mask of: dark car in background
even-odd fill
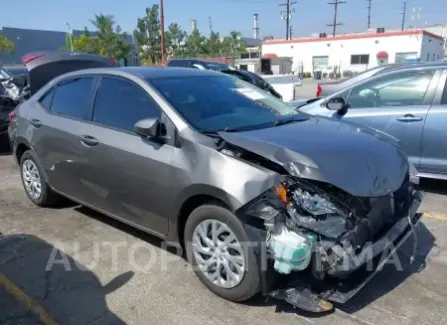
[[[273,86],[266,81],[261,77],[255,73],[249,71],[232,69],[233,70],[223,70],[220,72],[230,75],[232,75],[240,79],[250,83],[265,91],[269,92],[271,94],[280,99],[282,99],[282,96],[275,90]]]
[[[9,146],[7,130],[10,120],[14,118],[14,108],[38,90],[54,77],[67,72],[77,70],[81,67],[114,67],[118,66],[115,62],[99,56],[81,53],[69,52],[37,52],[28,54],[23,57],[24,68],[10,67],[4,67],[4,73],[0,71],[5,78],[0,79],[0,82],[4,82],[4,86],[0,85],[1,90],[0,95],[0,146],[3,148]],[[7,86],[14,90],[17,96],[10,96],[4,87]]]
[[[269,92],[276,97],[282,99],[282,96],[267,82],[261,77],[255,73],[244,70],[239,70],[222,63],[213,62],[209,61],[203,61],[191,59],[174,59],[169,61],[167,67],[181,67],[194,68],[202,70],[211,70],[221,72],[227,74],[232,75],[240,79],[250,83],[265,91]]]
[[[440,179],[447,179],[447,62],[428,63],[409,65],[383,72],[372,77],[339,90],[331,95],[315,99],[310,102],[299,105],[298,110],[311,114],[317,115],[348,123],[353,123],[364,128],[372,128],[388,134],[399,140],[400,145],[417,169],[420,177]]]
[[[359,276],[357,272],[376,256],[383,262],[412,234],[421,217],[416,212],[422,196],[410,179],[412,167],[404,153],[391,141],[384,141],[372,134],[329,119],[318,119],[303,113],[250,83],[215,71],[178,68],[98,68],[73,71],[55,78],[47,69],[30,69],[32,97],[16,108],[9,129],[14,155],[19,165],[24,189],[30,200],[38,206],[50,206],[63,196],[133,226],[170,241],[180,242],[186,250],[188,260],[205,286],[219,296],[232,301],[244,301],[260,292],[312,312],[323,312],[334,308],[329,301],[343,303],[352,298],[375,274]],[[77,63],[78,68],[91,66],[92,59]],[[350,274],[355,272],[361,281],[352,281]],[[34,89],[33,80],[44,86]],[[27,65],[39,64],[36,58]]]

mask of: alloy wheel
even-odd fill
[[[37,200],[41,197],[42,193],[42,183],[39,171],[35,163],[32,160],[28,159],[23,162],[22,169],[22,173],[24,185],[28,195],[33,199]]]
[[[218,286],[229,289],[238,285],[242,280],[246,269],[246,265],[244,251],[236,236],[226,224],[217,220],[208,219],[199,223],[194,230],[192,240],[192,249],[198,268],[206,277],[209,281]]]

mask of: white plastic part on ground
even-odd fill
[[[261,75],[265,80],[272,85],[275,90],[283,97],[283,101],[287,102],[291,101],[295,99],[295,90],[296,86],[301,86],[301,81],[298,76],[294,75]]]

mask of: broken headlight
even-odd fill
[[[304,210],[312,215],[317,216],[336,213],[338,210],[333,204],[324,198],[317,194],[311,194],[307,191],[303,191],[301,188],[297,188],[293,193],[293,197],[296,203]]]

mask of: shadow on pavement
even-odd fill
[[[10,235],[0,236],[0,273],[40,305],[61,324],[67,325],[74,324],[84,324],[125,325],[124,321],[111,312],[107,307],[106,296],[123,286],[134,276],[133,272],[127,272],[118,276],[105,285],[101,284],[95,274],[42,239],[28,235]],[[4,288],[0,286],[0,307],[0,324],[18,324],[18,320],[25,316],[20,314],[26,312],[28,316],[37,317],[30,314],[14,297],[11,293],[5,295]]]
[[[432,193],[442,195],[447,195],[447,182],[446,180],[426,179],[421,179],[420,182],[420,187],[424,193],[425,192]]]

